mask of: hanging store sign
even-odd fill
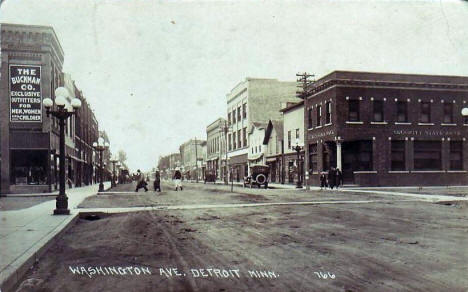
[[[10,122],[42,122],[42,106],[41,83],[41,66],[17,65],[10,65],[9,69],[10,77]]]

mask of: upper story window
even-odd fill
[[[300,130],[298,129],[296,129],[296,139],[299,139],[300,134]]]
[[[408,103],[405,101],[397,101],[397,105],[396,103],[397,109],[397,122],[408,122]]]
[[[245,102],[242,106],[242,114],[244,119],[246,119],[247,115],[246,109],[246,105]]]
[[[313,126],[313,119],[312,115],[313,111],[310,107],[308,110],[308,128],[312,128]]]
[[[318,105],[317,108],[317,113],[316,111],[317,117],[317,126],[321,126],[321,118],[322,114],[321,107],[322,109],[321,105]]]
[[[232,123],[236,123],[236,109],[234,109],[232,113]]]
[[[231,134],[228,134],[228,147],[229,151],[232,150],[232,145],[231,140],[232,142],[231,138]]]
[[[236,146],[236,132],[234,132],[232,137],[233,145],[233,146],[234,151],[237,147]]]
[[[244,147],[247,146],[247,129],[245,126],[243,129],[243,143]]]
[[[360,100],[355,99],[351,100],[352,99],[348,100],[348,121],[352,121],[350,122],[356,121],[360,121],[359,101]]]
[[[241,109],[240,105],[237,109],[237,120],[240,121],[241,121]]]
[[[326,105],[326,124],[331,124],[331,102],[327,102]]]
[[[384,120],[384,102],[381,100],[374,100],[373,103],[373,121],[378,122],[383,122]]]
[[[431,121],[431,103],[429,102],[421,102],[420,105],[420,122],[423,123],[430,123]]]
[[[443,105],[443,123],[445,123],[449,124],[453,123],[453,104],[448,102],[444,102]]]
[[[288,142],[287,140],[288,145],[288,149],[291,149],[291,132],[289,129],[288,134]]]
[[[239,129],[237,133],[238,139],[238,147],[240,148],[242,147],[241,141],[242,139],[241,134],[241,130]],[[245,143],[243,146],[246,146]]]
[[[228,123],[230,126],[231,122],[231,114],[229,111],[228,116]]]

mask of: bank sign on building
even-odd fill
[[[42,122],[42,106],[41,83],[41,66],[11,65],[9,66],[10,82],[10,122]]]

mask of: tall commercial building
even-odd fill
[[[283,103],[297,101],[296,94],[296,82],[291,82],[279,81],[275,79],[268,79],[246,78],[246,80],[241,82],[232,89],[227,95],[227,116],[230,129],[228,135],[228,151],[229,165],[232,169],[234,180],[239,181],[248,174],[248,153],[249,149],[248,134],[254,122],[260,122],[267,123],[271,119],[281,119],[280,108]]]
[[[79,161],[83,164],[91,163],[92,152],[87,149],[84,153],[82,139],[78,139],[78,144],[76,137],[80,137],[87,131],[83,129],[94,125],[97,133],[97,122],[92,114],[85,118],[87,109],[83,96],[76,87],[70,76],[62,73],[62,66],[64,59],[64,53],[53,28],[46,26],[38,26],[11,24],[0,24],[0,177],[0,187],[1,193],[36,193],[49,192],[58,188],[59,159],[59,123],[57,119],[51,116],[47,117],[45,109],[41,103],[45,97],[55,98],[54,93],[55,89],[62,86],[67,89],[71,98],[76,97],[81,99],[84,105],[76,117],[69,119],[65,129],[66,135],[66,177],[75,185],[79,185],[86,176],[82,174],[83,167],[79,168]],[[90,120],[95,120],[89,124],[81,124]],[[70,107],[70,99],[65,106]]]

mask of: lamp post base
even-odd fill
[[[70,210],[68,209],[55,209],[54,211],[54,215],[70,215]]]
[[[54,211],[54,215],[68,215],[70,214],[70,210],[68,208],[68,196],[67,198],[66,194],[59,194],[56,198],[56,208]]]
[[[104,192],[104,187],[103,183],[100,183],[99,186],[99,190],[97,191],[101,192]]]

